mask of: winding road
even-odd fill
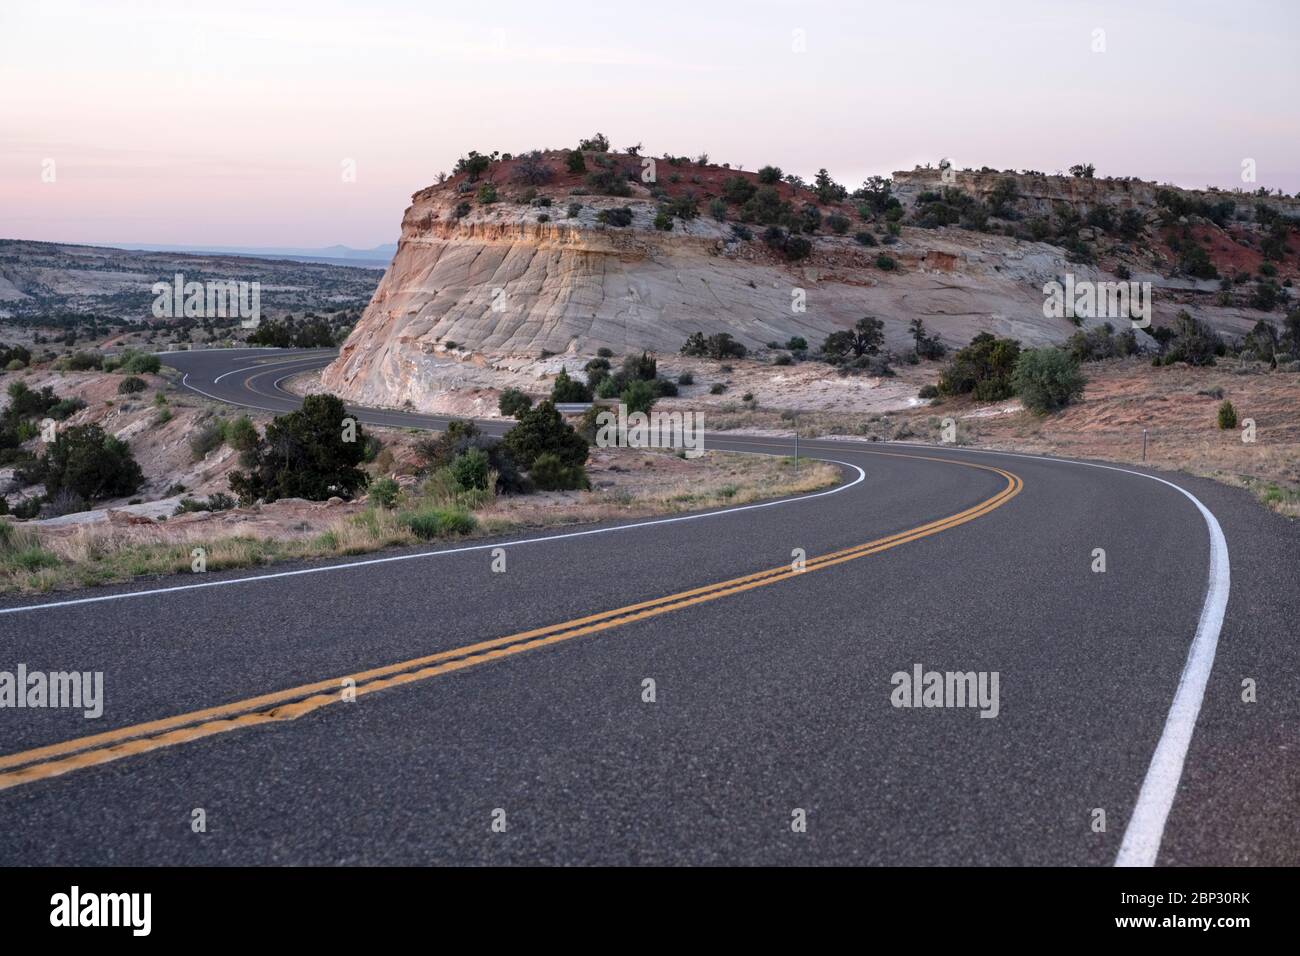
[[[0,710],[0,864],[213,864],[241,863],[1174,865],[1295,864],[1300,861],[1300,600],[1297,526],[1260,508],[1246,493],[1204,480],[1111,465],[922,445],[803,439],[800,453],[838,463],[845,481],[827,492],[735,508],[245,571],[137,581],[131,585],[0,601],[1,669],[103,671],[104,715],[96,721],[67,710]],[[167,353],[187,389],[219,401],[278,412],[297,407],[283,379],[328,362],[333,353],[238,350]],[[998,675],[996,707],[897,707],[897,683],[919,670]],[[790,440],[709,433],[706,448],[788,455]],[[445,418],[356,408],[363,423],[437,429]]]

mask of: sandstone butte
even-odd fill
[[[756,173],[680,160],[657,159],[654,184],[641,181],[643,159],[625,154],[585,154],[587,173],[608,168],[630,188],[630,196],[597,195],[582,173],[570,173],[562,150],[539,155],[548,181],[532,186],[520,180],[519,159],[496,161],[473,183],[465,172],[416,193],[403,218],[398,249],[361,320],[321,379],[321,385],[351,401],[430,408],[424,397],[461,388],[490,387],[493,369],[519,369],[550,355],[578,361],[604,347],[619,355],[642,349],[675,354],[690,332],[727,332],[750,348],[802,335],[812,345],[868,314],[884,321],[887,347],[901,351],[911,346],[907,324],[918,317],[949,346],[962,346],[981,330],[1016,338],[1028,346],[1064,342],[1077,328],[1070,320],[1044,318],[1044,284],[1073,273],[1075,280],[1117,281],[1112,271],[1123,263],[1134,281],[1152,282],[1155,325],[1168,324],[1182,308],[1231,335],[1247,333],[1262,316],[1240,299],[1223,305],[1218,281],[1169,277],[1174,256],[1160,235],[1155,184],[1131,179],[1081,179],[1065,176],[1015,174],[1022,220],[1068,206],[1083,216],[1097,204],[1140,211],[1147,226],[1140,240],[1125,242],[1087,228],[1080,233],[1095,249],[1093,264],[1072,263],[1060,246],[990,232],[910,225],[919,195],[948,185],[985,199],[1006,174],[993,171],[949,171],[927,168],[893,174],[893,192],[903,206],[902,231],[889,245],[863,246],[853,235],[864,230],[885,241],[886,221],[863,222],[855,202],[819,203],[808,187],[777,186],[795,208],[814,202],[824,218],[808,257],[793,263],[767,246],[761,225],[751,224],[753,239],[735,237],[736,206],[729,207],[726,223],[712,218],[708,205],[736,175],[758,184]],[[1232,223],[1227,230],[1190,216],[1191,228],[1238,267],[1255,270],[1260,256],[1228,232],[1256,227]],[[654,228],[661,203],[688,194],[700,201],[696,219],[673,218],[670,231]],[[632,223],[625,227],[602,223],[602,210],[630,208]],[[1184,193],[1217,201],[1232,197],[1244,209],[1257,201],[1247,193]],[[836,211],[851,220],[845,235],[835,235],[825,223]],[[480,203],[477,192],[485,182],[497,189],[497,202]],[[1293,216],[1300,210],[1297,200],[1268,199]],[[895,261],[891,271],[877,264],[881,253]],[[805,311],[795,305],[802,289]]]

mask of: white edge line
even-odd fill
[[[1116,471],[1147,478],[1173,488],[1191,501],[1201,513],[1210,535],[1210,558],[1206,593],[1198,623],[1166,720],[1130,817],[1114,865],[1120,867],[1151,867],[1156,863],[1167,819],[1175,800],[1181,776],[1214,661],[1230,592],[1230,558],[1222,528],[1213,513],[1189,491],[1166,479],[1117,466],[1034,455],[978,449],[960,448],[954,450],[1065,463]],[[900,443],[940,449],[945,447],[922,443]]]
[[[797,503],[841,492],[865,481],[865,471],[857,465],[832,459],[815,459],[845,466],[857,472],[857,478],[824,491],[713,511],[637,522],[629,524],[509,541],[497,541],[448,549],[412,553],[278,572],[212,581],[37,604],[0,608],[0,615],[12,614],[208,588],[227,586],[398,562],[478,551],[499,547],[507,548],[562,540],[734,514],[745,511]],[[766,455],[770,453],[734,451],[734,454]]]

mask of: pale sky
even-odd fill
[[[1201,0],[886,2],[622,2],[427,2],[59,0],[0,0],[0,237],[56,241],[212,245],[370,246],[395,240],[408,199],[465,152],[570,146],[599,129],[618,147],[642,141],[648,154],[699,154],[752,169],[770,162],[809,178],[822,165],[852,189],[866,177],[948,157],[958,166],[1059,170],[1092,161],[1101,175],[1129,175],[1187,186],[1241,187],[1242,161],[1255,160],[1258,185],[1300,191],[1300,4],[1294,0]],[[343,161],[355,160],[356,182],[343,182]]]

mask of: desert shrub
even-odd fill
[[[850,220],[844,215],[837,213],[833,213],[826,218],[826,225],[830,230],[838,235],[844,235],[851,224]]]
[[[1165,365],[1181,361],[1193,366],[1214,366],[1216,356],[1224,354],[1226,350],[1224,343],[1217,333],[1207,324],[1190,315],[1186,310],[1180,310],[1177,315],[1172,338],[1162,360]]]
[[[649,413],[656,399],[654,386],[649,382],[639,379],[635,379],[628,382],[620,395],[620,402],[627,406],[629,413],[637,411]]]
[[[928,384],[921,387],[918,393],[918,398],[925,399],[933,399],[940,397],[940,392],[937,386],[933,384]]]
[[[723,383],[715,383],[710,386],[710,394],[715,395],[719,395],[725,393],[726,385]]]
[[[189,443],[193,461],[203,460],[208,454],[222,445],[225,440],[225,423],[220,419],[213,419],[203,423],[191,437]]]
[[[657,378],[649,382],[656,398],[665,397],[674,397],[678,395],[678,390],[677,383],[667,378]]]
[[[460,202],[457,205],[453,213],[454,218],[458,219],[463,218],[469,214],[472,208],[469,202]]]
[[[604,224],[616,227],[626,227],[631,225],[633,220],[633,214],[630,207],[620,207],[601,210],[597,217],[598,221]]]
[[[136,376],[128,376],[118,383],[117,394],[134,394],[142,391],[146,389],[147,385],[144,380]]]
[[[491,183],[482,183],[478,189],[476,195],[477,202],[481,205],[488,205],[498,201],[498,193],[495,185]]]
[[[837,364],[849,359],[878,354],[884,341],[883,330],[883,321],[870,317],[864,317],[857,322],[852,329],[836,331],[827,336],[821,350],[828,361]]]
[[[937,336],[927,334],[923,321],[919,318],[915,318],[910,323],[909,327],[915,343],[915,353],[918,358],[931,359],[937,359],[946,354],[946,348]]]
[[[519,421],[503,438],[502,443],[510,452],[515,462],[523,469],[529,470],[540,455],[551,452],[558,456],[562,464],[581,468],[585,463],[588,452],[588,443],[566,423],[551,401],[547,400],[541,402],[523,414]]]
[[[1086,380],[1080,373],[1078,360],[1062,349],[1050,347],[1021,351],[1011,378],[1011,384],[1026,407],[1035,412],[1043,414],[1060,409],[1081,397]]]
[[[129,495],[136,490],[143,481],[142,471],[125,442],[105,433],[98,425],[85,425],[66,428],[58,432],[43,457],[20,476],[29,483],[44,482],[48,496],[53,497],[65,489],[89,501]]]
[[[472,447],[453,459],[449,467],[452,475],[459,486],[467,490],[485,490],[488,486],[490,464],[488,454],[480,448]]]
[[[1236,429],[1238,422],[1238,417],[1234,406],[1231,401],[1224,400],[1218,408],[1217,417],[1218,427],[1222,430],[1227,430]]]
[[[351,433],[352,441],[345,441],[344,420],[350,417],[340,399],[332,394],[307,395],[300,409],[274,419],[246,456],[248,470],[232,472],[230,486],[245,501],[272,501],[286,497],[299,497],[319,501],[334,496],[349,498],[367,483],[369,477],[357,467],[365,458],[365,434],[359,422]]]
[[[885,271],[894,271],[897,266],[896,261],[889,255],[882,253],[875,258],[875,265],[879,268]]]
[[[631,188],[625,175],[614,169],[603,169],[589,173],[585,178],[586,185],[601,194],[612,196],[625,197],[631,195]]]
[[[999,401],[1010,397],[1015,393],[1010,380],[1020,354],[1019,342],[1011,339],[1000,339],[985,331],[977,335],[969,345],[957,351],[944,371],[937,386],[943,395],[954,395],[972,393],[978,401]]]
[[[226,440],[233,448],[242,453],[251,452],[256,446],[259,435],[256,427],[250,418],[246,415],[242,415],[229,423],[225,430]]]
[[[542,490],[585,490],[590,486],[584,469],[581,465],[565,464],[555,452],[543,452],[534,462],[530,474],[537,487]]]
[[[639,355],[629,355],[624,358],[621,371],[626,380],[641,380],[650,381],[655,379],[657,375],[657,360],[653,354],[644,351]]]
[[[717,333],[706,338],[703,333],[698,331],[690,334],[680,350],[681,355],[712,358],[718,361],[730,357],[743,358],[747,350],[743,344],[735,341],[729,333]]]
[[[777,366],[791,366],[794,362],[793,357],[787,353],[782,353],[775,356],[772,363]]]
[[[116,357],[108,360],[103,363],[105,369],[129,375],[154,374],[160,372],[161,364],[159,356],[133,349],[126,349]]]
[[[586,167],[584,157],[581,151],[576,150],[568,153],[565,159],[566,167],[569,172],[575,174],[580,174],[586,171]]]
[[[542,185],[551,181],[553,177],[553,172],[547,164],[540,151],[536,150],[521,155],[517,161],[513,173],[513,179],[517,182],[532,186]]]
[[[727,204],[722,198],[718,197],[711,200],[709,206],[709,210],[710,216],[719,222],[725,221],[727,216]]]
[[[869,247],[877,246],[877,239],[873,234],[867,231],[860,231],[854,234],[855,241],[864,246]]]
[[[780,183],[783,177],[783,171],[778,167],[770,165],[761,167],[758,171],[757,176],[759,182],[764,184],[773,185]]]
[[[694,384],[694,378],[692,372],[687,371],[680,374],[678,378],[678,384],[681,386],[689,386]]]
[[[607,347],[599,347],[596,352],[597,356],[603,358],[612,358],[614,354],[612,350]]]
[[[517,418],[532,407],[532,399],[520,390],[515,388],[507,388],[501,393],[498,404],[500,413],[508,417]]]
[[[100,370],[103,365],[103,357],[99,352],[79,351],[67,357],[67,368],[72,371],[81,371]]]
[[[742,205],[755,196],[757,189],[751,181],[745,177],[737,175],[726,179],[722,185],[722,199],[729,204]]]
[[[390,477],[385,477],[371,484],[369,491],[369,498],[382,508],[391,509],[395,504],[400,492],[400,487],[396,481]]]
[[[425,506],[417,510],[402,512],[397,520],[420,539],[429,540],[450,535],[461,535],[470,533],[476,527],[476,520],[465,508],[457,507]]]
[[[58,401],[48,409],[47,416],[62,422],[76,412],[86,407],[86,402],[78,398],[65,398]]]
[[[551,402],[556,403],[578,403],[591,401],[592,397],[591,390],[587,384],[568,375],[567,370],[561,369],[554,381],[551,394]]]

